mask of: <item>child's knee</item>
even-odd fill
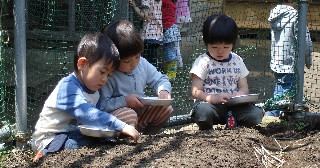
[[[241,116],[242,120],[241,118],[238,123],[240,124],[238,125],[244,125],[242,126],[250,127],[255,126],[261,123],[262,121],[262,119],[264,115],[264,110],[262,108],[258,108],[257,106],[257,108],[251,111],[250,113],[246,114],[242,117]]]
[[[79,147],[79,146],[78,142],[73,139],[68,139],[65,143],[64,148],[67,149],[78,149]]]
[[[137,112],[132,109],[127,107],[123,107],[123,108],[118,109],[110,113],[122,121],[130,125],[135,127],[137,125],[138,121],[138,117]]]
[[[171,115],[171,114],[173,111],[173,110],[172,106],[167,106],[166,108],[165,106],[165,110],[164,108],[161,116],[159,116],[159,118],[155,119],[160,123],[164,123],[162,122],[166,123],[169,119]]]
[[[206,118],[213,115],[213,113],[212,109],[208,103],[201,103],[197,105],[196,105],[194,109],[194,117],[197,118],[201,118],[205,117]]]

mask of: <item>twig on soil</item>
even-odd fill
[[[266,148],[261,145],[261,149],[256,147],[254,147],[256,157],[260,160],[261,160],[265,167],[281,167],[284,163],[285,161],[280,159],[277,157],[271,154]],[[278,144],[280,147],[280,151],[281,149],[280,153],[282,153],[282,150],[280,144]]]
[[[275,141],[278,145],[281,151],[280,152],[281,157],[283,152],[283,151],[287,149],[289,146],[290,145],[288,145],[283,148],[278,142],[276,138],[274,138]]]
[[[275,141],[281,150],[282,150],[282,148],[280,144],[278,143],[277,139],[274,138]]]
[[[297,140],[294,142],[292,142],[288,145],[284,147],[281,147],[279,143],[278,143],[276,139],[275,140],[276,142],[279,146],[281,150],[281,153],[285,152],[289,149],[288,148],[290,149],[291,148],[297,147],[296,146],[300,147],[306,145],[306,143],[298,143],[301,141],[306,141],[303,139]],[[278,137],[277,139],[279,139]]]

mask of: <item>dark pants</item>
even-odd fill
[[[148,60],[148,62],[149,62],[157,68],[158,68],[158,61],[157,50],[159,46],[159,44],[155,43],[146,43],[145,41],[144,46],[144,53],[142,55],[144,58]]]
[[[281,96],[287,92],[294,91],[295,87],[295,75],[290,73],[274,73],[275,79],[276,77],[276,82],[274,92],[274,98]],[[266,112],[266,116],[270,116],[279,117],[282,111],[277,109],[278,110],[273,110]]]
[[[295,78],[294,74],[284,73],[283,74],[279,73],[274,73],[275,77],[277,81],[275,87],[274,93],[274,97],[280,96],[287,92],[295,89]]]
[[[88,146],[93,145],[98,143],[103,140],[100,138],[91,137],[83,135],[79,130],[74,131],[56,134],[54,139],[51,142],[42,152],[43,156],[44,155],[48,153],[54,153],[60,151],[64,149],[76,149],[83,146]]]
[[[234,106],[229,106],[220,104],[218,105],[214,105],[210,103],[204,102],[198,102],[194,107],[192,114],[192,116],[195,121],[198,125],[201,130],[201,127],[206,127],[218,124],[226,124],[226,120],[227,114],[228,111],[232,111],[234,112],[236,116],[235,117],[237,122],[239,126],[242,126],[251,127],[261,123],[264,113],[263,109],[252,104],[245,104]]]

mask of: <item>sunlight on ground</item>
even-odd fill
[[[280,121],[279,117],[268,116],[264,116],[262,120],[261,126],[265,127],[266,126],[271,123],[276,122],[281,122],[281,119]]]
[[[186,124],[173,126],[162,129],[161,133],[167,134],[171,134],[176,133],[181,131],[185,131],[190,132],[198,131],[199,128],[198,127],[195,123],[189,123],[191,124]],[[262,120],[261,126],[264,127],[266,127],[268,124],[276,122],[277,123],[282,121],[278,118],[280,117],[264,116]],[[216,125],[215,124],[214,129],[222,129],[226,126],[224,125]]]

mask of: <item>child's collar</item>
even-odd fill
[[[206,52],[206,53],[208,56],[216,61],[221,62],[229,62],[232,58],[232,54],[230,53],[228,58],[227,59],[219,60],[215,59],[214,57],[210,55],[209,51]]]
[[[76,72],[73,72],[72,75],[75,80],[77,80],[85,92],[91,94],[93,94],[97,91],[93,91],[87,88],[81,81],[78,77]]]

